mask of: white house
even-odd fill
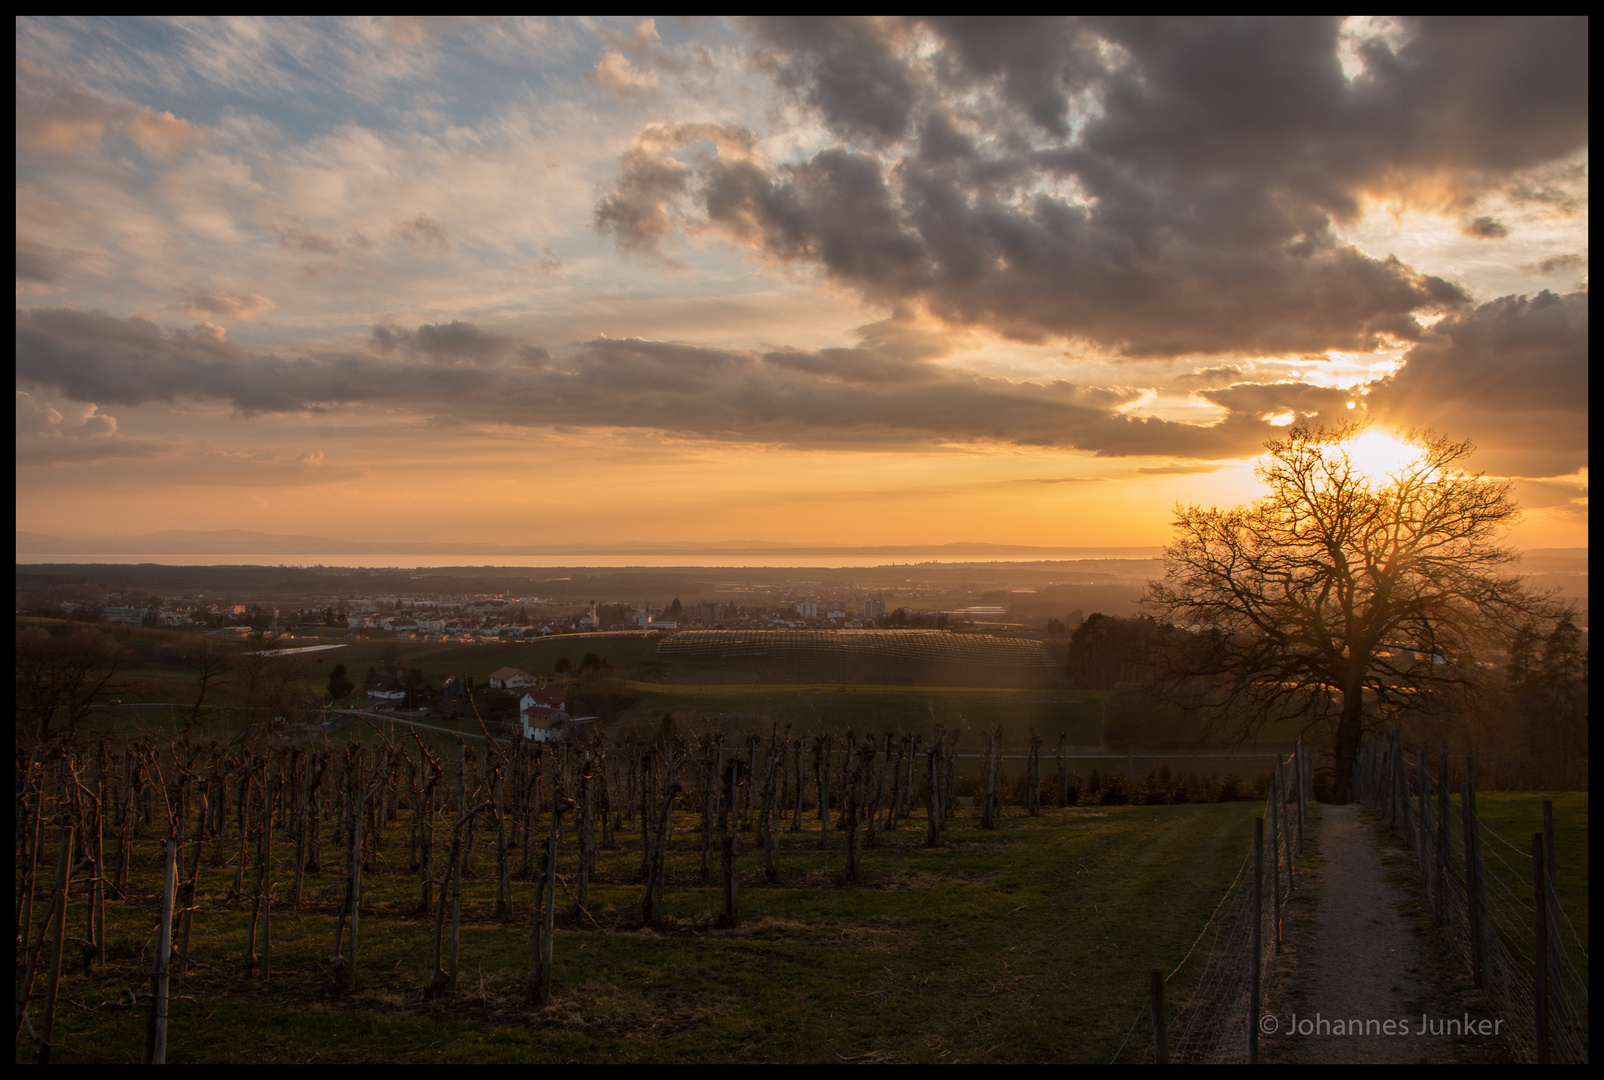
[[[522,670],[509,667],[505,667],[490,674],[489,679],[489,686],[493,689],[519,689],[534,686],[536,681],[534,677]]]

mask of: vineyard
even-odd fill
[[[794,736],[779,728],[762,738],[675,737],[617,745],[547,747],[364,733],[360,740],[295,745],[113,744],[30,752],[17,763],[18,1060],[92,1061],[647,1060],[1108,1060],[1145,993],[1144,973],[1187,950],[1238,867],[1254,804],[1135,805],[1135,781],[1113,798],[1058,770],[1038,739],[1008,777],[998,736],[941,729],[934,738]]]

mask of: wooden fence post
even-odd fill
[[[1281,820],[1281,833],[1287,872],[1287,895],[1289,899],[1295,890],[1294,874],[1295,864],[1293,837],[1293,826],[1298,817],[1295,801],[1288,816],[1286,770],[1278,759],[1275,778],[1277,792],[1278,814]]]
[[[1548,917],[1549,968],[1551,972],[1559,970],[1562,959],[1563,940],[1559,932],[1560,918],[1557,888],[1557,867],[1555,853],[1552,800],[1543,800],[1542,807],[1543,862],[1545,889]],[[1565,984],[1563,979],[1556,980],[1550,979],[1548,992],[1550,997],[1552,1011],[1563,1015],[1565,1003],[1563,997]],[[1562,1063],[1575,1063],[1565,1058]]]
[[[1429,777],[1427,760],[1428,752],[1426,744],[1422,742],[1417,753],[1417,788],[1416,825],[1414,833],[1414,844],[1423,882],[1429,891],[1431,879],[1429,816]]]
[[[1152,968],[1149,974],[1149,993],[1154,1035],[1155,1063],[1161,1065],[1170,1064],[1170,1059],[1167,1035],[1167,1013],[1164,996],[1164,975],[1160,969]]]
[[[1252,901],[1252,917],[1250,959],[1251,968],[1250,985],[1250,999],[1247,1064],[1257,1064],[1259,1057],[1259,1029],[1261,1001],[1264,830],[1264,817],[1255,818],[1253,849],[1254,871]]]
[[[1551,1064],[1549,1001],[1549,939],[1547,891],[1545,882],[1544,835],[1539,831],[1532,833],[1533,890],[1535,908],[1535,947],[1534,1014],[1537,1060],[1538,1064]]]
[[[1449,779],[1449,762],[1447,748],[1444,744],[1440,755],[1437,781],[1438,799],[1437,873],[1434,908],[1436,921],[1440,924],[1448,919],[1451,896],[1448,886],[1451,827]]]
[[[1478,828],[1474,807],[1473,788],[1468,781],[1461,786],[1461,804],[1464,839],[1464,872],[1468,914],[1468,926],[1470,937],[1473,983],[1479,989],[1484,988],[1483,928],[1482,923],[1483,904],[1481,894],[1482,882],[1476,848]]]
[[[1267,824],[1270,870],[1269,878],[1270,884],[1272,947],[1277,956],[1281,945],[1280,912],[1280,864],[1279,829],[1281,816],[1278,811],[1274,780],[1272,780],[1272,789],[1268,804],[1268,820]],[[1279,774],[1279,767],[1275,773]]]

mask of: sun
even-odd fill
[[[1381,431],[1371,430],[1343,444],[1343,449],[1349,461],[1358,471],[1372,482],[1378,484],[1389,482],[1420,460],[1423,455],[1423,448]]]

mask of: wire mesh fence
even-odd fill
[[[1367,740],[1362,748],[1356,776],[1360,797],[1386,819],[1408,846],[1437,924],[1446,927],[1478,986],[1505,1021],[1500,1028],[1514,1057],[1524,1063],[1587,1063],[1589,1046],[1588,954],[1585,947],[1560,907],[1555,871],[1551,807],[1547,802],[1541,826],[1523,845],[1496,832],[1477,813],[1474,762],[1466,758],[1463,779],[1455,791],[1446,749],[1439,755],[1434,771],[1425,747],[1409,752],[1397,727],[1384,738]]]
[[[1296,867],[1302,856],[1313,775],[1310,756],[1300,739],[1290,757],[1277,756],[1263,816],[1255,821],[1255,835],[1234,878],[1206,924],[1173,971],[1155,980],[1148,1002],[1135,1019],[1113,1061],[1215,1064],[1257,1063],[1259,1018],[1270,1005],[1264,990],[1283,943],[1281,913],[1296,887]],[[1169,1010],[1163,999],[1183,987],[1187,988],[1181,1008]],[[1134,1042],[1145,1018],[1152,1032],[1144,1041]]]

